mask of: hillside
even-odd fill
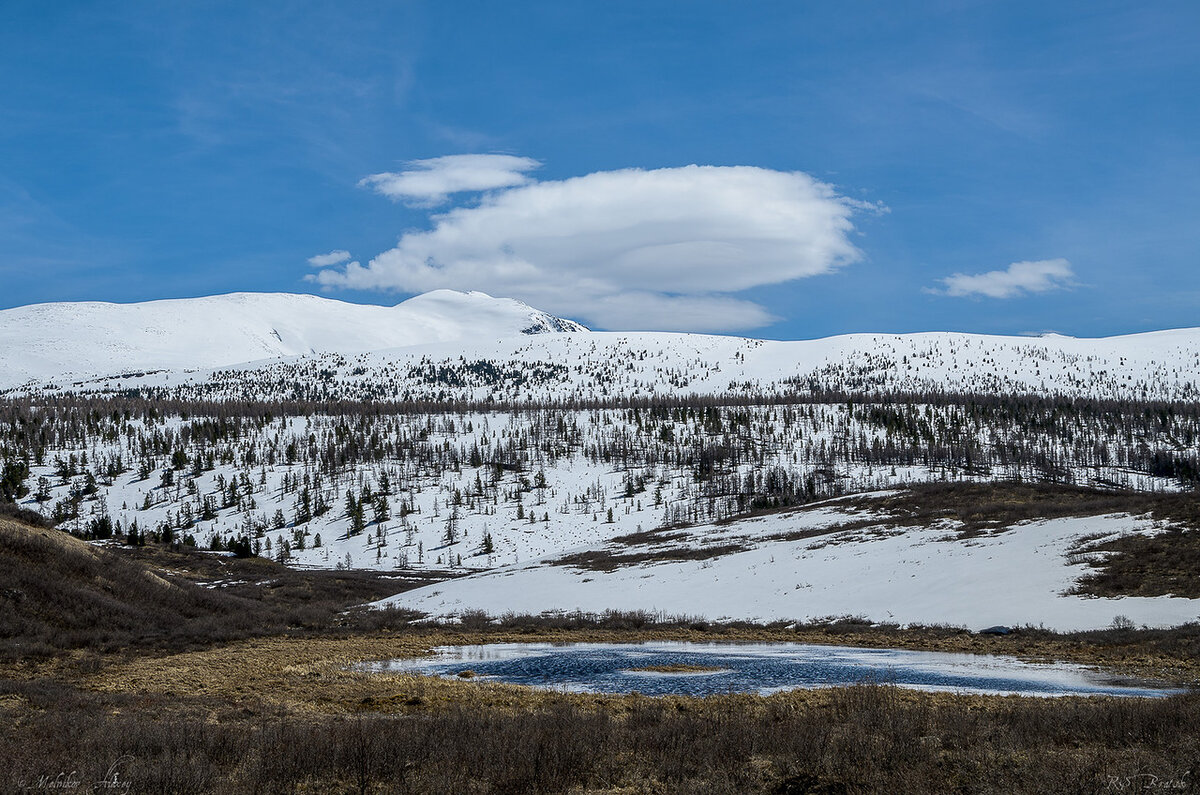
[[[7,655],[21,656],[57,648],[85,646],[104,648],[180,631],[187,633],[185,625],[229,612],[230,600],[187,582],[171,582],[142,567],[60,531],[0,518],[0,646]]]
[[[0,661],[30,658],[81,647],[97,653],[143,646],[178,648],[216,643],[249,636],[272,635],[291,630],[321,631],[349,626],[354,620],[343,612],[349,607],[410,585],[397,577],[384,580],[362,572],[297,572],[262,558],[241,559],[191,550],[105,548],[57,530],[0,515]]]
[[[225,296],[180,303],[181,316],[97,339],[101,349],[174,327],[150,352],[188,360],[187,368],[86,377],[63,374],[7,391],[0,400],[0,458],[29,465],[20,505],[81,537],[119,541],[136,548],[175,544],[214,551],[240,549],[304,568],[404,572],[498,572],[458,582],[420,608],[440,616],[494,603],[492,585],[503,581],[531,599],[511,609],[635,607],[688,611],[691,603],[718,617],[794,618],[843,611],[873,616],[912,586],[926,594],[905,620],[973,621],[972,614],[939,611],[950,600],[930,593],[972,593],[976,604],[998,601],[973,587],[989,581],[985,552],[1016,571],[1044,573],[1036,588],[1046,598],[1076,582],[1066,568],[1037,569],[1038,544],[1025,528],[956,546],[929,545],[919,532],[885,533],[865,546],[836,544],[807,581],[830,598],[797,601],[793,571],[760,561],[808,559],[807,547],[766,539],[749,523],[746,538],[710,548],[726,531],[689,535],[680,543],[700,557],[661,561],[648,571],[621,566],[595,577],[549,561],[612,554],[613,545],[672,526],[715,527],[765,511],[923,484],[1040,483],[1132,494],[1192,491],[1200,484],[1200,328],[1099,339],[1005,337],[950,333],[856,335],[790,342],[688,334],[590,332],[512,301],[442,290],[391,307],[356,307],[309,296]],[[1150,599],[1143,610],[1110,610],[1094,601],[1081,612],[1047,610],[1037,599],[1017,618],[1067,627],[1104,625],[1120,612],[1151,625],[1189,620],[1192,608],[1161,599],[1195,594],[1151,589],[1125,595]],[[196,363],[223,352],[185,317],[208,306],[228,320],[228,359],[264,333],[275,341],[270,358],[199,368]],[[1121,550],[1120,533],[1139,534],[1150,526],[1128,510],[1098,530],[1094,557]],[[970,574],[960,581],[904,578],[895,560],[918,560],[930,573],[935,552]],[[1045,520],[1059,558],[1078,541],[1071,517],[1028,516]],[[868,599],[866,566],[891,568],[887,584]],[[29,359],[30,343],[7,350],[9,361]],[[162,314],[162,307],[147,304],[120,309]],[[717,581],[747,583],[732,596]],[[640,587],[656,577],[672,584],[659,589]],[[267,326],[282,311],[292,325]],[[1110,573],[1112,583],[1130,579],[1124,570]],[[294,352],[321,344],[325,352]]]
[[[1126,622],[1140,626],[1172,626],[1200,620],[1200,604],[1194,597],[1200,574],[1195,553],[1197,532],[1189,499],[1157,495],[1121,494],[1055,487],[943,485],[835,500],[751,518],[631,534],[398,595],[379,603],[421,611],[441,620],[471,614],[604,612],[638,610],[722,621],[816,621],[849,616],[872,623],[947,624],[978,630],[995,625],[1038,626],[1059,631],[1096,630]],[[1161,577],[1171,566],[1145,552],[1171,528],[1176,561],[1190,556],[1186,566],[1176,565],[1172,582]],[[1109,589],[1101,597],[1088,584],[1094,573],[1115,566],[1125,571],[1126,593]],[[1125,545],[1121,553],[1096,551],[1117,539]]]
[[[393,401],[515,403],[555,401],[605,402],[710,395],[753,401],[767,396],[960,394],[1003,396],[1022,394],[1121,400],[1195,400],[1200,394],[1200,329],[1183,329],[1097,339],[1080,339],[1061,336],[1009,337],[943,332],[897,335],[859,334],[804,341],[774,341],[722,336],[649,332],[482,336],[351,354],[311,354],[191,372],[166,372],[74,382],[55,379],[57,384],[84,394],[133,393],[154,399],[235,400]]]
[[[0,389],[34,381],[69,379],[146,370],[210,368],[251,361],[319,352],[354,352],[464,339],[481,340],[532,333],[585,330],[580,325],[550,316],[512,299],[496,299],[482,293],[441,290],[418,296],[392,307],[353,304],[310,295],[274,293],[245,293],[123,304],[92,302],[39,304],[0,311]]]

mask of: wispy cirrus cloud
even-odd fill
[[[308,277],[327,287],[421,293],[438,288],[473,289],[524,300],[547,311],[581,319],[602,328],[723,331],[761,327],[777,320],[763,306],[731,295],[740,291],[828,273],[862,258],[851,238],[855,213],[883,208],[849,199],[805,173],[743,167],[692,166],[678,168],[610,170],[559,181],[530,182],[485,195],[477,205],[458,207],[432,217],[432,229],[404,233],[396,246],[362,265],[350,263]]]
[[[391,199],[415,206],[431,207],[444,203],[453,193],[476,192],[515,187],[529,182],[528,172],[537,169],[542,163],[531,158],[497,154],[464,154],[409,161],[406,170],[399,172],[386,172],[370,175],[360,180],[359,184]]]
[[[1007,269],[975,274],[957,273],[939,280],[943,286],[939,288],[927,288],[927,292],[949,296],[964,297],[979,296],[1004,299],[1068,288],[1074,284],[1074,272],[1068,260],[1059,258],[1047,260],[1014,262]]]

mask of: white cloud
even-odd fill
[[[719,296],[668,295],[645,292],[627,292],[599,297],[581,316],[605,328],[616,329],[656,331],[686,331],[725,332],[766,326],[779,320],[761,306],[749,301]]]
[[[444,202],[452,193],[475,192],[507,188],[526,184],[529,180],[525,173],[540,167],[540,162],[530,158],[495,154],[466,154],[411,161],[405,164],[410,168],[401,172],[387,172],[371,175],[359,181],[359,186],[370,188],[389,198],[417,206],[435,206]]]
[[[323,268],[342,263],[350,260],[351,256],[349,252],[344,250],[335,250],[325,254],[317,255],[310,257],[307,261],[311,267]]]
[[[1074,273],[1067,259],[1058,258],[1049,260],[1014,262],[1006,269],[971,275],[957,273],[940,280],[945,287],[927,291],[950,296],[983,296],[995,298],[1010,298],[1032,293],[1040,293],[1072,286]]]
[[[840,196],[834,188],[803,173],[748,167],[688,166],[647,171],[635,169],[596,173],[561,181],[531,183],[485,196],[478,206],[457,208],[433,217],[431,230],[404,233],[396,247],[380,254],[367,264],[320,271],[312,280],[330,287],[418,292],[441,288],[470,289],[519,298],[537,307],[606,328],[727,331],[765,326],[774,320],[761,305],[721,295],[830,272],[862,256],[850,240],[853,213],[869,206]]]

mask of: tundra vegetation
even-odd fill
[[[420,583],[373,571],[300,571],[257,557],[214,556],[183,545],[99,548],[54,529],[0,519],[0,756],[6,760],[6,792],[74,779],[89,787],[117,778],[147,792],[525,792],[694,791],[698,792],[1103,791],[1151,777],[1180,789],[1194,787],[1191,770],[1200,747],[1200,697],[1192,692],[1161,699],[1049,699],[920,693],[873,681],[831,690],[701,699],[561,694],[494,684],[355,672],[354,662],[422,654],[435,645],[497,641],[782,640],[1016,654],[1039,659],[1071,659],[1183,683],[1200,681],[1200,626],[1148,631],[1121,625],[1104,631],[1063,635],[1028,627],[994,638],[951,627],[897,627],[845,619],[802,625],[727,624],[639,613],[537,617],[469,615],[454,625],[431,624],[403,611],[353,609],[368,598]]]
[[[665,538],[690,522],[722,522],[866,490],[897,489],[877,503],[897,524],[956,520],[965,536],[1025,519],[1130,511],[1162,520],[1163,533],[1081,545],[1090,569],[1077,588],[1088,594],[1195,595],[1199,410],[1196,403],[931,393],[880,395],[807,390],[784,394],[513,403],[309,399],[267,400],[163,394],[36,394],[0,400],[0,753],[10,791],[78,778],[89,787],[117,775],[139,791],[220,792],[664,792],[1112,791],[1146,785],[1196,788],[1192,770],[1200,748],[1200,698],[1191,692],[1157,700],[1004,698],[909,692],[880,681],[831,690],[703,699],[566,695],[481,683],[359,673],[353,662],[417,654],[443,643],[531,640],[785,640],[1015,654],[1034,659],[1079,661],[1186,684],[1197,682],[1200,628],[1140,629],[1118,621],[1103,632],[1056,634],[1033,626],[987,638],[953,627],[898,627],[846,619],[761,626],[636,613],[540,616],[468,614],[455,624],[432,623],[411,612],[358,607],[382,596],[502,562],[572,521],[600,539]],[[599,569],[636,563],[614,555],[578,562]],[[297,560],[324,565],[321,570],[285,566]]]

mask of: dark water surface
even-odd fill
[[[406,672],[453,677],[467,670],[486,680],[569,691],[618,694],[636,692],[648,695],[674,694],[700,696],[731,692],[768,694],[779,690],[835,686],[870,681],[932,691],[1045,696],[1094,695],[1157,697],[1180,691],[1141,682],[1124,681],[1071,664],[1033,664],[1010,657],[784,643],[754,644],[722,643],[649,642],[636,644],[558,644],[538,643],[437,647],[434,656],[364,664],[365,670]],[[713,668],[703,672],[663,673],[635,670],[648,667],[680,665]]]

